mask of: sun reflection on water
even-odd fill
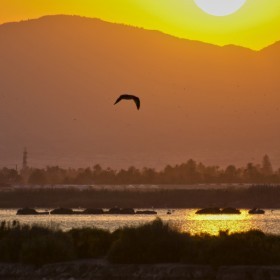
[[[186,212],[185,219],[186,223],[182,223],[180,230],[183,232],[188,232],[194,235],[195,234],[206,233],[212,235],[218,235],[220,231],[224,231],[228,230],[230,233],[246,231],[250,230],[254,228],[254,221],[251,214],[250,216],[246,210],[241,210],[241,214],[219,214],[215,215],[209,214],[195,214],[196,210]]]
[[[88,227],[95,227],[113,231],[121,227],[128,226],[137,226],[154,221],[154,219],[159,218],[173,227],[182,232],[188,232],[193,235],[196,234],[205,233],[213,235],[217,235],[221,231],[227,230],[231,233],[235,232],[248,231],[253,229],[257,229],[270,234],[280,234],[280,210],[276,209],[272,211],[271,209],[265,209],[265,215],[252,215],[248,214],[248,209],[241,209],[241,214],[237,215],[228,215],[224,214],[212,215],[202,215],[194,214],[198,209],[173,209],[171,215],[167,213],[167,209],[156,209],[158,215],[51,215],[43,216],[39,215],[16,216],[16,209],[0,209],[0,222],[4,220],[9,221],[17,220],[23,224],[36,224],[49,227],[58,227],[65,231],[75,228]],[[44,211],[44,209],[36,209],[39,211]]]

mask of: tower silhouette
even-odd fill
[[[22,179],[22,183],[25,184],[28,182],[29,174],[30,171],[29,170],[27,161],[28,157],[28,153],[26,148],[24,148],[22,162],[22,167],[20,173]]]

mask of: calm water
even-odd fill
[[[165,222],[167,222],[181,230],[183,232],[188,232],[195,234],[205,232],[205,233],[216,234],[221,230],[228,230],[232,232],[246,231],[252,229],[259,229],[266,233],[280,234],[280,209],[271,211],[270,209],[265,209],[266,213],[263,215],[249,215],[247,210],[241,210],[241,215],[196,215],[195,212],[198,209],[174,209],[175,211],[170,215],[166,215],[167,209],[156,209],[159,215],[57,215],[35,216],[16,216],[16,209],[10,210],[0,209],[0,221],[4,220],[9,221],[17,220],[25,224],[37,224],[46,226],[57,227],[63,230],[68,230],[72,228],[89,227],[96,227],[106,229],[112,231],[120,227],[127,226],[136,226],[148,222],[153,221],[156,217],[160,217]],[[46,209],[36,209],[40,211]]]

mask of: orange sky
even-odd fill
[[[3,132],[0,139],[1,160],[21,157],[23,146],[27,147],[30,153],[30,165],[35,166],[39,161],[45,165],[59,164],[80,166],[82,161],[91,166],[97,163],[107,166],[120,167],[126,165],[161,167],[168,163],[173,164],[192,158],[210,164],[233,164],[243,165],[249,161],[259,161],[264,154],[269,154],[276,166],[280,165],[279,143],[280,139],[279,92],[279,43],[259,53],[236,47],[219,48],[208,44],[182,40],[159,33],[77,17],[46,17],[40,20],[4,26],[0,28],[0,49],[1,57],[0,72],[1,96],[0,109],[0,126]],[[114,102],[121,93],[132,93],[141,97],[141,110],[137,111],[133,103],[123,102],[114,107]]]

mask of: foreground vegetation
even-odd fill
[[[280,265],[280,236],[266,235],[260,231],[254,230],[247,232],[230,234],[222,231],[218,236],[198,235],[193,236],[186,233],[182,233],[157,219],[150,223],[134,228],[121,228],[112,233],[107,231],[94,228],[73,229],[67,232],[63,232],[58,229],[35,226],[22,225],[15,221],[11,223],[3,222],[0,225],[0,262],[17,262],[38,265],[49,263],[81,259],[98,258],[105,258],[114,263],[171,263],[208,264],[216,266],[225,265]]]

